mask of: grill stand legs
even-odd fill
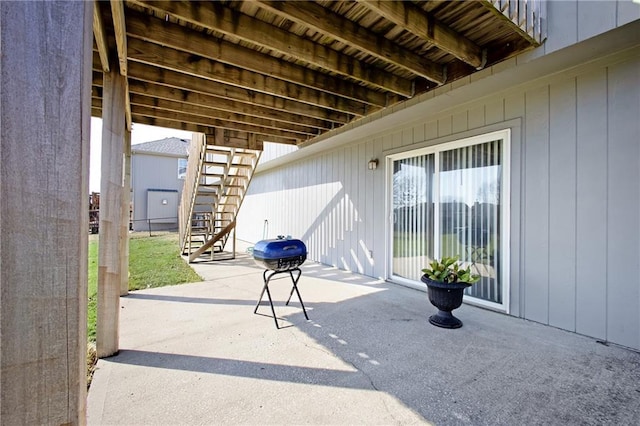
[[[268,286],[272,277],[278,274],[287,273],[290,275],[293,285],[288,299],[287,300],[286,305],[288,306],[294,291],[297,295],[304,313],[306,319],[309,320],[308,316],[301,297],[297,287],[297,283],[301,275],[301,271],[298,267],[283,271],[274,271],[267,276],[268,270],[263,271],[263,277],[264,285],[261,294],[254,310],[254,314],[256,314],[265,292],[267,293],[272,313],[277,330],[280,328],[278,322]],[[293,272],[297,272],[297,276],[294,278]]]

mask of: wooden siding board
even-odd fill
[[[320,262],[324,264],[328,263],[326,256],[328,219],[324,213],[326,213],[325,208],[327,204],[327,186],[324,180],[328,167],[325,154],[319,156],[317,160],[318,168],[318,173],[316,176],[316,182],[312,187],[314,188],[317,194],[317,208],[315,214],[314,214],[316,226],[318,230],[318,258]]]
[[[300,170],[299,178],[303,185],[304,203],[306,206],[306,212],[302,225],[306,229],[311,229],[313,233],[315,250],[319,259],[320,248],[319,241],[320,241],[317,212],[321,205],[319,198],[319,187],[320,177],[319,172],[318,157],[311,158],[304,162],[298,163]],[[285,222],[289,220],[285,215],[280,219]],[[304,172],[310,169],[316,171],[310,174]]]
[[[323,218],[318,215],[322,210],[324,203],[324,186],[321,185],[323,173],[323,165],[322,156],[317,156],[314,162],[316,167],[316,174],[311,179],[312,181],[309,185],[310,190],[314,193],[313,202],[314,208],[313,213],[309,218],[315,231],[315,259],[322,262],[324,249],[323,245],[324,241],[323,228]]]
[[[302,239],[305,244],[309,229],[314,219],[313,215],[309,212],[309,204],[308,199],[313,194],[310,194],[308,173],[305,173],[305,162],[298,162],[293,167],[295,170],[296,193],[298,204],[288,204],[295,206],[296,212],[290,219],[293,224],[292,237]]]
[[[407,147],[413,144],[414,140],[414,138],[413,127],[411,127],[406,129],[401,132],[402,138],[401,146],[406,147]]]
[[[607,340],[629,347],[640,347],[640,252],[638,243],[640,235],[640,196],[637,185],[640,181],[640,148],[638,143],[640,108],[640,60],[635,60],[619,64],[609,68],[608,79],[608,153],[608,205],[607,284]]]
[[[357,158],[355,167],[358,172],[357,205],[358,216],[357,229],[357,240],[354,249],[356,253],[358,267],[357,271],[361,274],[366,274],[366,269],[367,259],[365,255],[363,246],[366,240],[366,221],[367,217],[366,206],[366,195],[365,191],[367,178],[365,174],[368,170],[366,166],[366,149],[365,144],[360,144],[356,146],[357,152]]]
[[[392,147],[395,149],[402,147],[403,138],[402,131],[398,131],[393,133],[392,138]]]
[[[413,126],[413,136],[412,143],[416,143],[425,140],[425,127],[424,123],[420,123]]]
[[[393,136],[390,134],[388,134],[383,136],[383,149],[386,151],[390,150],[394,148],[393,143]]]
[[[631,22],[640,19],[640,5],[637,1],[629,0],[619,0],[618,2],[617,17],[617,21],[616,19],[617,26],[621,26]]]
[[[373,158],[373,142],[370,141],[365,144],[365,157],[363,162],[365,165],[366,173],[364,193],[365,222],[364,224],[365,232],[364,239],[365,253],[363,253],[363,258],[366,263],[365,272],[367,276],[373,276],[373,258],[369,253],[373,254],[374,232],[375,225],[374,218],[374,207],[373,200],[374,186],[373,184],[375,176],[378,170],[368,170],[368,161]]]
[[[379,277],[386,278],[385,272],[386,252],[386,240],[385,236],[386,228],[386,193],[385,189],[386,163],[382,155],[383,149],[383,142],[382,138],[375,138],[373,145],[373,154],[379,161],[378,169],[374,175],[374,189],[372,192],[372,196],[374,216],[373,249],[373,257],[374,261],[373,268],[373,277]]]
[[[438,120],[438,137],[442,137],[447,136],[452,134],[452,118],[453,117],[449,116]]]
[[[317,207],[319,194],[317,188],[311,185],[311,181],[317,178],[317,177],[320,172],[318,161],[314,159],[306,162],[308,167],[314,172],[311,175],[304,178],[307,198],[306,200],[307,210],[306,218],[307,222],[305,224],[308,228],[312,236],[310,252],[311,250],[313,254],[312,259],[318,261],[319,259],[319,232],[317,224],[314,220]]]
[[[353,218],[353,204],[352,197],[354,190],[352,183],[352,176],[353,174],[351,156],[351,146],[344,149],[345,155],[345,218],[345,249],[343,255],[343,268],[350,271],[353,270],[350,250],[352,245],[351,236],[352,238]]]
[[[335,177],[339,185],[339,196],[336,208],[336,243],[335,254],[333,258],[333,266],[340,268],[341,266],[340,259],[344,250],[344,210],[345,196],[344,173],[344,159],[343,150],[337,150],[335,157],[335,162],[334,167],[336,171],[336,175]]]
[[[323,184],[325,187],[326,199],[326,203],[322,213],[325,217],[327,222],[326,229],[325,257],[327,266],[332,264],[332,253],[335,246],[335,228],[333,212],[336,200],[335,195],[335,187],[333,177],[334,170],[333,165],[332,153],[328,153],[325,157],[326,165],[325,175],[323,177]]]
[[[523,93],[519,93],[517,94],[511,95],[504,98],[504,108],[505,120],[524,117],[525,113],[525,99]]]
[[[575,216],[576,210],[576,101],[575,78],[550,86],[550,172],[549,241],[549,324],[558,327],[569,330],[575,330],[576,242]]]
[[[326,215],[329,222],[327,240],[327,265],[335,265],[336,259],[337,225],[338,221],[337,219],[336,208],[340,195],[336,184],[335,177],[338,171],[336,167],[335,152],[330,152],[327,157],[327,164],[329,172],[324,178],[324,184],[327,189],[327,204],[325,208]]]
[[[351,166],[353,171],[352,176],[352,184],[353,190],[351,197],[353,209],[352,210],[352,228],[350,241],[351,271],[358,273],[360,269],[360,265],[358,257],[359,248],[359,233],[360,213],[361,215],[359,190],[360,180],[360,171],[358,166],[359,158],[358,146],[351,147]]]
[[[346,178],[348,199],[347,197],[347,231],[345,241],[346,244],[344,256],[345,269],[352,271],[356,270],[351,250],[355,242],[353,237],[355,220],[355,210],[354,201],[357,190],[356,186],[354,182],[357,178],[356,172],[354,169],[353,151],[352,147],[347,147],[345,150],[346,156],[347,174]]]
[[[301,198],[305,207],[306,211],[300,225],[309,231],[313,236],[314,253],[319,253],[319,247],[318,242],[319,240],[316,214],[319,203],[319,197],[317,184],[319,181],[317,157],[308,159],[306,161],[298,163],[300,170],[298,177],[303,189]],[[285,222],[290,219],[287,217],[282,217],[279,219]],[[309,169],[314,172],[308,173]]]
[[[426,141],[434,139],[438,137],[438,125],[437,121],[432,121],[425,124],[425,138],[424,140]]]
[[[342,186],[339,181],[338,177],[341,172],[339,168],[339,152],[334,151],[331,156],[331,160],[333,171],[333,173],[330,179],[332,187],[332,204],[331,208],[332,226],[330,256],[330,265],[336,266],[338,261],[337,249],[339,232],[339,207],[343,193]]]
[[[505,121],[504,106],[504,99],[501,97],[495,99],[487,101],[484,106],[485,124],[488,125],[497,123]]]
[[[578,1],[577,11],[578,27],[578,41],[582,41],[612,29],[616,27],[617,15],[617,1]]]
[[[544,49],[546,54],[553,52],[578,42],[578,29],[577,14],[578,0],[568,0],[566,1],[551,1],[547,2],[547,13],[548,23],[547,25],[548,35],[547,39],[541,48]]]
[[[451,118],[451,129],[452,133],[459,133],[468,130],[468,111],[464,110],[453,114]]]
[[[543,323],[548,323],[549,273],[549,141],[549,101],[548,88],[544,86],[526,93],[525,150],[525,185],[524,206],[525,210],[524,249],[524,281],[526,302],[524,314],[526,318]]]
[[[481,105],[469,109],[468,113],[467,126],[469,129],[473,129],[481,127],[485,125],[485,106]]]
[[[521,253],[523,245],[522,242],[522,220],[524,196],[523,178],[524,174],[522,141],[523,131],[521,123],[511,128],[511,164],[510,225],[510,267],[509,288],[510,292],[509,305],[509,312],[513,315],[518,316],[522,316],[522,311],[523,301],[520,299],[523,293],[522,288],[522,282]]]
[[[576,227],[577,236],[576,271],[576,332],[599,338],[606,338],[606,288],[607,266],[605,262],[607,254],[607,181],[606,86],[606,75],[603,71],[578,77],[577,82],[577,142],[577,204]]]

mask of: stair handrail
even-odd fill
[[[192,139],[190,144],[187,168],[180,204],[179,213],[179,234],[181,252],[184,252],[191,231],[191,222],[195,205],[196,196],[201,177],[202,167],[204,162],[206,150],[206,136],[201,133],[193,133]]]

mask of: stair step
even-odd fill
[[[191,235],[204,235],[209,232],[210,229],[207,227],[192,227],[191,231]]]
[[[233,151],[220,149],[220,147],[212,145],[206,145],[206,152],[215,154],[224,155],[230,155],[247,157],[250,156],[256,156],[255,152],[249,151],[243,151],[237,150]]]
[[[202,171],[201,176],[210,177],[221,178],[225,177],[229,178],[233,178],[240,179],[238,178],[246,179],[249,177],[247,176],[230,174],[226,175],[217,173],[209,173],[203,172]]]
[[[221,183],[217,183],[215,184],[199,184],[199,187],[214,187],[219,188],[223,185]],[[245,187],[244,185],[236,184],[226,184],[228,185],[224,185],[224,187],[229,188],[240,188],[244,189]]]
[[[216,167],[227,168],[227,167],[243,169],[252,169],[253,167],[252,165],[248,164],[244,164],[232,163],[230,164],[222,162],[210,161],[206,161],[206,159],[203,163],[204,166],[212,167]]]

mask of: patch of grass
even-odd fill
[[[129,290],[145,289],[198,281],[203,281],[184,261],[180,255],[178,240],[178,235],[174,233],[167,234],[150,237],[145,234],[134,235],[130,241],[129,262]]]
[[[95,342],[96,338],[96,322],[97,300],[98,250],[98,241],[97,236],[92,235],[89,240],[88,255],[89,259],[88,260],[88,340],[91,342]]]
[[[201,277],[195,273],[191,267],[181,258],[178,243],[178,235],[174,233],[167,233],[151,236],[145,233],[130,234],[129,249],[129,291],[142,289],[160,287],[184,283],[202,281]],[[88,281],[88,338],[91,343],[96,341],[97,289],[98,261],[98,238],[91,236],[89,243]]]

